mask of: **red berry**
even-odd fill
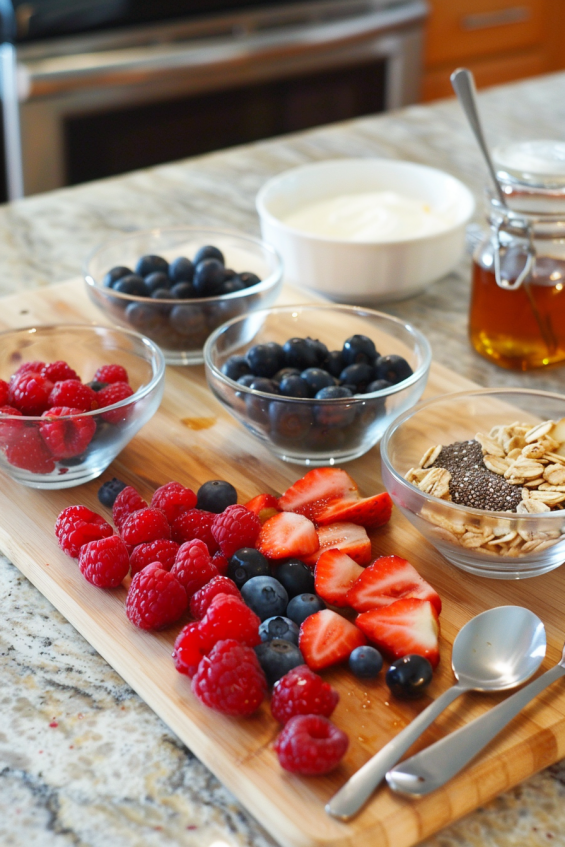
[[[0,447],[7,447],[17,439],[25,426],[24,421],[15,421],[12,417],[22,417],[22,413],[17,409],[8,405],[4,405],[0,407]],[[10,419],[2,419],[7,417],[9,415]]]
[[[68,407],[85,412],[94,410],[98,408],[100,404],[98,400],[97,395],[88,385],[84,384],[77,379],[67,379],[58,382],[54,385],[49,396],[49,407]]]
[[[41,361],[33,361],[31,362],[25,362],[20,365],[11,377],[11,381],[16,379],[19,375],[30,373],[41,373],[42,369],[45,367],[45,363]]]
[[[0,407],[1,407],[7,404],[9,391],[9,384],[3,380],[0,380]]]
[[[192,691],[205,705],[222,713],[233,716],[247,716],[253,713],[263,701],[267,688],[266,679],[253,649],[230,638],[217,643],[209,654],[202,658],[192,682]]]
[[[93,381],[111,384],[119,382],[129,383],[128,373],[124,367],[118,364],[107,364],[99,367],[94,374]]]
[[[65,508],[59,515],[55,525],[55,533],[60,547],[71,557],[78,557],[82,545],[94,540],[108,537],[113,534],[113,529],[101,516],[82,505],[76,505]]]
[[[348,748],[348,736],[325,717],[318,715],[296,715],[288,721],[276,741],[274,747],[282,767],[288,771],[305,775],[319,775],[327,773],[337,767]]]
[[[108,407],[125,400],[133,395],[134,393],[130,386],[125,382],[115,382],[100,390],[97,394],[98,402],[101,408]],[[126,405],[103,413],[102,418],[110,423],[117,425],[128,420],[133,410],[131,403]]]
[[[159,488],[155,491],[151,500],[151,506],[159,509],[164,512],[170,524],[182,513],[194,508],[197,498],[195,493],[177,482],[169,482]]]
[[[187,596],[182,586],[176,577],[156,563],[145,568],[133,577],[126,599],[126,613],[129,620],[136,626],[145,630],[155,630],[162,629],[178,620],[187,608]]]
[[[130,569],[132,577],[148,565],[155,563],[159,563],[163,569],[170,571],[174,563],[179,546],[176,542],[168,539],[158,539],[151,542],[145,542],[135,547],[130,557]]]
[[[96,424],[93,418],[82,415],[80,410],[66,407],[53,407],[43,413],[42,418],[45,418],[45,423],[40,423],[39,428],[41,436],[55,459],[59,460],[80,455],[89,445],[96,431]],[[68,420],[66,416],[74,416]]]
[[[44,365],[40,371],[41,375],[48,379],[53,383],[66,380],[80,380],[80,376],[64,361],[57,361],[53,363]]]
[[[19,375],[10,382],[8,400],[9,404],[19,409],[24,415],[33,416],[39,416],[51,405],[50,396],[54,384],[39,373],[28,372]]]
[[[200,662],[204,655],[209,651],[210,647],[202,636],[198,622],[193,622],[185,626],[176,638],[172,655],[175,665],[177,671],[192,678],[196,672]]]
[[[189,606],[192,617],[198,620],[202,619],[215,596],[221,593],[233,596],[241,597],[240,591],[232,580],[225,576],[221,575],[217,575],[201,588],[191,597]]]
[[[79,553],[79,569],[89,583],[102,588],[111,588],[119,586],[129,571],[129,556],[124,542],[116,534],[105,538],[89,542],[82,546]]]
[[[45,444],[36,426],[32,425],[20,430],[16,439],[7,446],[5,455],[7,460],[12,466],[39,474],[51,473],[55,468],[55,462],[48,448]]]
[[[219,549],[210,529],[216,517],[216,514],[197,509],[192,509],[183,513],[173,521],[172,528],[172,538],[180,544],[197,538],[203,541],[206,545],[211,555],[215,554]]]
[[[239,597],[220,594],[213,598],[200,625],[202,634],[213,644],[224,639],[234,639],[251,647],[258,645],[261,641],[259,634],[260,619]]]
[[[224,576],[227,575],[228,568],[229,564],[227,557],[223,555],[219,550],[212,556],[212,562],[216,567],[220,575]]]
[[[254,547],[262,526],[258,517],[244,506],[237,504],[229,506],[220,514],[215,517],[212,526],[212,535],[225,556],[230,557],[239,549],[246,547]]]
[[[127,517],[123,523],[120,532],[122,539],[127,545],[135,547],[140,544],[162,539],[170,538],[170,527],[164,513],[157,509],[145,508],[137,511]]]
[[[283,724],[296,715],[317,714],[329,718],[339,700],[339,694],[317,674],[310,670],[307,665],[299,665],[288,672],[274,684],[271,701],[271,710],[274,718]]]
[[[138,492],[132,486],[128,486],[117,495],[112,510],[113,521],[119,533],[120,532],[124,522],[129,515],[141,509],[147,508],[147,503],[143,500]]]
[[[218,575],[218,571],[212,563],[206,544],[197,538],[182,544],[179,548],[175,562],[171,569],[171,573],[175,574],[185,589],[188,599],[194,594],[214,577]]]

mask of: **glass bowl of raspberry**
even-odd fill
[[[93,325],[58,325],[32,327],[0,333],[0,471],[19,483],[35,488],[54,489],[73,487],[98,477],[157,410],[163,394],[165,367],[163,354],[155,343],[133,331]]]
[[[203,346],[209,334],[227,320],[273,304],[282,282],[282,263],[274,248],[257,238],[228,230],[185,226],[141,231],[111,239],[96,248],[85,262],[84,277],[90,299],[114,322],[142,333],[157,343],[163,351],[167,364],[190,365],[203,363]]]
[[[426,385],[431,359],[430,347],[424,336],[413,327],[389,315],[366,308],[331,304],[276,307],[258,311],[226,323],[211,335],[204,348],[206,373],[209,386],[216,397],[233,417],[282,460],[312,467],[353,460],[373,448],[393,418],[418,402]]]

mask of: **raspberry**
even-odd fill
[[[4,416],[18,417],[22,417],[22,413],[17,409],[8,405],[4,405],[0,407],[0,447],[7,447],[17,439],[25,426],[24,422],[16,421],[12,419],[2,420]]]
[[[155,563],[146,567],[133,577],[126,599],[126,613],[129,620],[136,626],[145,630],[153,630],[162,629],[178,620],[186,610],[188,601],[185,591],[176,577]]]
[[[40,371],[41,375],[48,379],[53,383],[66,380],[76,380],[81,381],[79,376],[65,361],[57,361],[53,363],[44,365]]]
[[[150,542],[159,539],[166,539],[170,538],[170,527],[164,513],[157,509],[145,508],[137,511],[127,517],[123,523],[120,532],[122,539],[126,544],[134,547],[140,544]]]
[[[236,504],[227,507],[223,512],[216,516],[212,524],[212,534],[223,554],[229,558],[239,549],[246,547],[254,547],[262,526],[258,517],[244,506]]]
[[[9,383],[9,389],[8,402],[20,410],[24,415],[33,416],[39,416],[51,405],[50,396],[54,383],[37,373],[31,372],[21,374]]]
[[[111,364],[101,366],[97,369],[92,380],[95,381],[110,384],[120,382],[129,383],[128,373],[124,367],[118,364]]]
[[[211,555],[215,554],[218,550],[218,546],[212,534],[211,529],[212,524],[216,516],[212,513],[197,509],[193,509],[184,512],[175,519],[172,525],[172,538],[180,544],[197,538],[203,541],[206,545]]]
[[[101,404],[98,402],[97,395],[90,387],[82,383],[77,379],[67,379],[58,382],[54,385],[49,396],[49,407],[68,407],[85,412],[97,409]]]
[[[163,569],[170,571],[174,563],[179,546],[176,542],[168,539],[158,539],[151,542],[146,542],[136,546],[133,551],[130,557],[130,565],[131,575],[133,576],[148,565],[155,563],[159,563]]]
[[[274,745],[280,764],[285,770],[306,775],[319,775],[328,773],[337,766],[345,754],[349,742],[346,734],[325,717],[318,715],[296,715],[287,722]]]
[[[258,645],[261,641],[259,634],[260,619],[239,597],[220,594],[213,598],[200,625],[203,636],[208,639],[210,643],[214,644],[224,639],[234,639],[250,647]]]
[[[7,404],[8,397],[9,391],[9,384],[3,380],[0,380],[0,407],[1,407]]]
[[[227,575],[229,564],[228,560],[219,550],[212,556],[212,562],[216,567],[220,575],[224,576]]]
[[[192,617],[198,620],[203,618],[214,597],[221,593],[233,596],[241,597],[240,591],[232,580],[225,576],[217,575],[201,588],[191,597],[189,606]]]
[[[248,716],[258,708],[263,700],[267,689],[266,679],[253,650],[233,639],[227,639],[217,643],[209,654],[201,659],[191,685],[193,693],[207,706],[224,714],[235,716]]]
[[[45,423],[39,423],[39,430],[44,441],[48,447],[55,460],[59,460],[76,456],[82,453],[89,445],[96,431],[96,424],[93,418],[81,415],[80,410],[66,407],[54,407],[43,413],[42,418],[45,418]],[[71,419],[60,420],[60,416],[76,416]]]
[[[20,365],[11,377],[11,381],[15,379],[19,376],[23,374],[32,373],[41,373],[42,369],[46,366],[46,363],[39,361],[34,361],[30,362],[25,362]]]
[[[7,446],[5,455],[7,460],[12,466],[38,474],[44,474],[51,473],[55,468],[55,462],[49,450],[35,426],[25,427],[19,431],[17,438]]]
[[[306,665],[299,665],[288,672],[274,684],[271,701],[271,710],[274,718],[283,724],[296,715],[316,714],[329,718],[339,700],[339,694],[326,682]]]
[[[138,492],[132,486],[128,486],[120,492],[116,498],[112,510],[113,521],[119,533],[120,532],[124,522],[129,515],[141,509],[147,508],[147,503],[143,500]]]
[[[203,638],[197,621],[185,626],[181,631],[175,640],[174,649],[172,654],[176,669],[180,673],[193,677],[197,670],[200,662],[204,655],[209,651],[210,647]]]
[[[82,546],[79,553],[79,569],[88,582],[98,587],[105,588],[118,587],[129,572],[129,556],[124,542],[116,534],[105,538],[89,542]]]
[[[204,542],[198,539],[193,540],[182,544],[179,549],[171,572],[175,574],[185,589],[188,599],[214,577],[218,575],[218,571],[212,563],[208,550]]]
[[[181,514],[194,508],[197,499],[195,493],[177,482],[169,482],[156,490],[153,495],[150,505],[164,512],[170,524]]]
[[[130,386],[125,382],[115,382],[102,389],[96,395],[100,407],[107,407],[125,400],[133,395],[134,393]],[[110,423],[117,425],[128,420],[133,410],[132,404],[117,408],[102,414],[102,418]]]
[[[71,557],[78,557],[81,546],[91,541],[108,537],[113,534],[113,529],[101,516],[82,505],[76,505],[65,508],[59,515],[55,525],[55,533],[60,547]]]

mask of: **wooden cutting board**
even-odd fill
[[[327,817],[323,805],[354,771],[454,681],[450,667],[451,644],[462,625],[475,614],[497,605],[516,604],[530,607],[547,624],[548,652],[540,673],[559,660],[565,629],[562,607],[565,596],[565,569],[521,582],[489,580],[463,573],[448,565],[396,510],[389,525],[372,533],[374,555],[396,553],[409,559],[439,592],[445,604],[441,619],[441,662],[426,698],[413,703],[393,700],[382,676],[377,681],[359,682],[344,667],[326,671],[323,676],[339,690],[341,699],[332,719],[350,735],[350,748],[340,767],[327,777],[299,778],[281,771],[271,745],[279,730],[267,703],[250,719],[230,719],[206,709],[191,694],[189,680],[176,672],[169,654],[179,626],[159,635],[141,632],[129,623],[124,613],[125,588],[103,591],[85,582],[76,565],[58,547],[52,530],[57,514],[67,506],[79,502],[103,513],[96,496],[101,481],[116,476],[135,486],[147,500],[157,486],[174,479],[195,489],[209,478],[226,478],[236,486],[242,503],[261,491],[282,492],[302,474],[300,467],[280,462],[229,417],[207,389],[203,367],[167,369],[165,397],[159,410],[100,479],[75,489],[49,492],[16,486],[0,473],[0,549],[81,633],[281,844],[296,847],[334,844],[379,847],[409,847],[537,771],[565,756],[565,686],[558,682],[531,704],[472,766],[438,793],[417,801],[400,798],[383,786],[357,818],[346,824]],[[71,321],[103,322],[78,281],[2,299],[0,321],[2,328]],[[423,737],[420,748],[453,730],[498,702],[504,695],[468,694],[458,700]],[[365,496],[382,490],[378,447],[346,466]],[[472,383],[438,365],[432,365],[427,395],[470,387]],[[280,298],[290,303],[305,299],[289,289]]]

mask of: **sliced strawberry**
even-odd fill
[[[291,513],[281,512],[268,519],[262,527],[256,545],[257,549],[267,557],[273,559],[308,556],[316,551],[319,545],[316,529],[311,521],[302,515]]]
[[[317,514],[324,509],[329,501],[338,498],[352,500],[359,500],[359,492],[356,484],[346,472],[338,468],[326,467],[311,470],[307,474],[292,485],[278,500],[278,508],[284,511],[295,512],[302,514],[313,520],[317,519]]]
[[[344,522],[338,522],[318,529],[319,550],[308,556],[302,556],[302,560],[313,568],[323,551],[332,548],[338,548],[349,556],[360,565],[367,565],[371,560],[371,544],[365,528],[352,523]]]
[[[365,612],[377,607],[387,606],[400,599],[413,598],[430,601],[439,615],[442,605],[441,599],[435,590],[420,575],[408,561],[397,556],[392,555],[378,558],[368,567],[364,569],[349,591],[346,603],[359,612]]]
[[[315,589],[317,594],[328,603],[339,607],[348,605],[347,596],[350,588],[363,573],[364,569],[345,553],[338,549],[330,549],[324,551],[317,561],[315,568]]]
[[[418,654],[427,658],[433,667],[437,666],[439,659],[438,639],[439,631],[438,614],[430,601],[412,598],[398,600],[387,606],[362,613],[356,619],[355,623],[378,648],[391,659],[396,659],[409,654]]]
[[[316,514],[316,522],[320,525],[324,525],[338,521],[347,521],[361,525],[367,528],[382,526],[389,521],[392,511],[392,501],[387,491],[372,497],[355,500],[348,498],[340,498],[329,501],[323,509]]]
[[[366,639],[362,632],[351,622],[338,613],[325,609],[309,616],[301,625],[299,636],[299,648],[308,666],[315,671],[346,660],[355,648],[367,644]]]
[[[257,495],[245,504],[246,508],[256,514],[260,521],[263,523],[271,517],[272,517],[280,511],[277,498],[273,495],[266,493]]]

